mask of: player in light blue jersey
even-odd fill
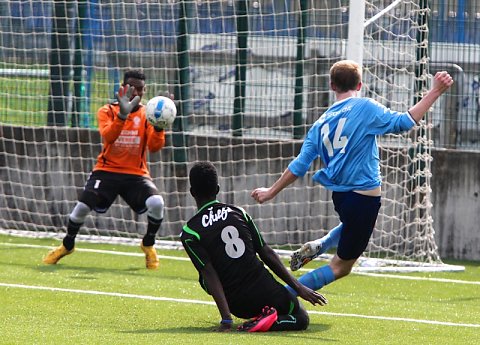
[[[406,112],[393,111],[369,98],[357,97],[362,85],[362,68],[354,61],[344,60],[336,63],[330,68],[330,86],[336,97],[336,101],[314,124],[307,134],[299,154],[288,166],[280,178],[270,188],[256,188],[250,195],[259,203],[263,203],[275,197],[278,193],[297,179],[305,175],[314,160],[319,156],[324,166],[314,174],[313,179],[332,192],[332,198],[341,223],[321,239],[304,244],[297,252],[293,253],[290,264],[292,270],[296,270],[333,246],[337,246],[337,252],[328,265],[319,268],[300,277],[299,281],[312,289],[317,290],[330,283],[349,274],[354,264],[366,248],[374,228],[381,202],[381,179],[379,161],[379,153],[376,139],[378,135],[408,131],[422,119],[424,115],[433,104],[453,83],[452,77],[445,70],[434,75],[432,87],[421,100]]]

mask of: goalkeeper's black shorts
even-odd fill
[[[127,174],[123,174],[97,170],[91,173],[79,198],[79,201],[83,202],[93,209],[97,212],[102,213],[106,212],[118,196],[120,195],[125,202],[138,214],[144,213],[147,210],[145,202],[150,196],[159,194],[155,185],[151,179],[142,176]]]

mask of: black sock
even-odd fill
[[[148,221],[147,232],[144,236],[142,242],[144,246],[153,246],[155,243],[155,238],[163,220],[163,219],[158,220],[150,217],[148,217]]]
[[[269,331],[293,331],[304,330],[308,327],[309,323],[309,318],[307,314],[302,313],[298,313],[294,315],[278,315],[277,321],[273,323]]]
[[[77,235],[82,224],[76,223],[72,221],[69,219],[67,227],[67,234],[63,240],[63,244],[66,249],[70,251],[74,248],[76,235]]]

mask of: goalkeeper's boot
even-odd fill
[[[158,268],[159,264],[159,262],[156,250],[155,250],[154,246],[144,246],[142,242],[141,247],[142,250],[145,254],[146,264],[146,268],[152,270],[154,270]]]
[[[290,267],[292,271],[296,271],[317,257],[321,254],[320,252],[322,248],[322,244],[318,241],[312,241],[304,244],[301,248],[296,251],[292,253],[290,261]]]
[[[66,249],[63,244],[48,252],[42,261],[46,264],[56,264],[61,258],[74,252],[74,248],[70,250]]]
[[[262,310],[261,314],[250,320],[245,322],[237,328],[238,331],[247,332],[267,332],[271,327],[277,320],[278,316],[276,308],[265,306]]]

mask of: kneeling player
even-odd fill
[[[299,296],[313,304],[325,305],[327,301],[322,295],[302,285],[288,272],[275,252],[264,241],[252,219],[242,208],[222,203],[216,199],[219,189],[216,168],[210,162],[197,162],[191,170],[189,176],[191,187],[190,191],[196,202],[198,211],[183,228],[181,239],[184,247],[200,275],[200,283],[203,289],[213,297],[221,315],[219,331],[229,331],[232,326],[232,314],[240,318],[251,319],[240,326],[237,330],[250,332],[265,331],[303,330],[309,325],[309,316],[296,297],[274,278],[264,265],[262,260],[273,272],[295,290]],[[256,257],[257,252],[262,262]]]

